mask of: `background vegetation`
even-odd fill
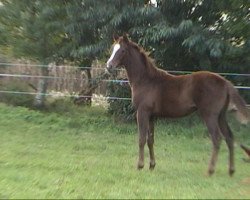
[[[132,39],[148,50],[155,59],[159,67],[169,70],[186,70],[190,71],[207,70],[218,72],[227,72],[248,73],[250,60],[250,42],[249,1],[241,0],[157,0],[155,5],[149,0],[105,0],[101,1],[83,0],[61,1],[37,0],[32,1],[26,0],[1,0],[0,11],[0,38],[1,54],[32,59],[44,64],[51,62],[60,63],[70,62],[79,66],[90,66],[95,58],[106,60],[112,43],[112,35],[116,33],[121,34],[125,32],[129,34]],[[226,77],[239,85],[249,85],[249,78]],[[46,80],[41,80],[37,88],[41,92],[46,92]],[[91,88],[91,74],[89,68],[87,72],[89,83]],[[44,98],[37,96],[37,100],[43,105]],[[249,102],[249,93],[241,92]],[[42,68],[42,75],[48,75],[46,68]]]

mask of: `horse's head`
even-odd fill
[[[128,48],[129,40],[127,36],[125,35],[121,37],[115,36],[114,35],[114,40],[115,42],[113,46],[113,50],[111,55],[108,61],[107,62],[107,69],[109,72],[113,71],[113,69],[119,66],[124,65],[124,61],[126,56],[128,52]]]

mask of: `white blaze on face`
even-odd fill
[[[109,64],[112,60],[117,52],[120,48],[120,44],[115,44],[113,50],[112,54],[111,55],[111,56],[107,62],[107,67],[109,67]]]

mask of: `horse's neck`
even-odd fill
[[[132,49],[126,62],[125,66],[130,84],[133,86],[134,85],[140,84],[142,81],[143,80],[148,79],[150,75],[144,62],[143,62],[141,53],[134,49]]]

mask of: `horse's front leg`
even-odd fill
[[[153,170],[156,164],[155,162],[154,149],[153,144],[154,146],[154,121],[152,117],[149,122],[149,128],[147,142],[149,150],[150,158],[150,164],[149,169],[152,170]]]
[[[138,169],[142,169],[144,166],[144,147],[146,143],[147,135],[149,131],[149,116],[147,112],[140,110],[138,110],[137,113],[137,121],[139,136],[139,157],[137,167]]]

